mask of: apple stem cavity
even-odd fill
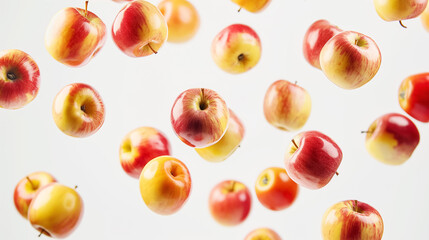
[[[157,54],[158,52],[154,50],[150,44],[149,42],[148,46],[154,54]]]
[[[26,178],[31,185],[32,189],[35,190],[36,188],[36,187],[29,177],[27,175]]]
[[[402,20],[399,20],[399,24],[404,28],[407,28],[407,26],[405,26],[402,22]]]
[[[298,147],[294,139],[292,139],[292,142],[294,146],[298,149]]]
[[[245,57],[243,53],[242,53],[240,54],[239,54],[237,58],[239,62],[243,61]]]
[[[16,80],[17,78],[17,77],[14,73],[10,72],[9,72],[6,74],[8,79],[12,81]]]
[[[262,180],[262,183],[265,185],[269,184],[268,183],[268,177],[265,175]]]
[[[231,181],[231,184],[228,189],[229,192],[233,192],[234,190],[234,189],[236,182],[235,181]]]
[[[89,0],[85,1],[85,16],[87,19],[88,15],[88,5],[89,1],[87,1]]]
[[[87,106],[83,105],[80,107],[81,111],[82,111],[86,113],[86,107]]]
[[[199,104],[199,108],[200,110],[204,110],[208,108],[208,104],[206,98],[205,100],[204,88],[201,88],[201,98]]]

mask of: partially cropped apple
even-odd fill
[[[0,108],[11,109],[18,109],[28,104],[37,96],[40,85],[40,72],[37,64],[28,54],[20,50],[12,49],[10,50],[4,50],[0,52]]]
[[[261,56],[261,42],[259,37],[255,31],[247,25],[239,24],[234,24],[227,27],[217,34],[212,42],[211,53],[213,59],[217,66],[228,73],[237,74],[246,72],[252,68],[258,63]]]
[[[339,146],[328,136],[318,131],[307,131],[300,133],[293,138],[285,155],[285,168],[290,178],[301,186],[310,189],[319,189],[327,185],[335,174],[337,174],[337,170],[342,160],[342,152]]]
[[[379,117],[371,124],[366,132],[366,136],[365,143],[367,151],[376,159],[384,163],[391,165],[401,165],[409,159],[416,148],[420,140],[420,135],[418,129],[412,121],[403,115],[396,113],[389,113]]]
[[[420,15],[420,19],[422,23],[423,26],[428,33],[429,31],[429,4],[427,4],[426,8],[424,10]]]
[[[63,185],[58,183],[51,183],[46,186],[37,193],[29,207],[28,214],[28,219],[32,226],[43,234],[55,238],[64,238],[70,235],[78,226],[83,215],[84,204],[82,199],[75,189]]]
[[[103,101],[97,91],[92,87],[83,83],[74,83],[64,87],[55,97],[52,109],[53,118],[58,128],[64,133],[73,137],[87,137],[93,134],[99,130],[104,122],[105,112]]]
[[[46,48],[53,58],[62,63],[68,66],[79,67],[86,65],[101,49],[104,45],[106,38],[106,26],[98,16],[87,10],[88,1],[86,1],[85,9],[68,7],[61,10],[52,18],[45,34],[45,44]]]
[[[421,14],[424,10],[429,0],[373,0],[374,6],[378,15],[385,21],[399,21],[408,19],[415,18]]]
[[[233,111],[229,108],[229,124],[225,134],[223,136],[219,141],[212,145],[204,148],[195,148],[196,152],[204,159],[211,162],[220,162],[226,160],[230,155],[234,153],[239,146],[243,138],[245,133],[245,129],[243,124]]]
[[[311,108],[311,99],[309,93],[303,88],[286,80],[278,80],[271,84],[265,95],[263,109],[266,120],[273,126],[279,129],[287,131],[294,131],[302,128],[310,116]]]
[[[252,231],[246,236],[244,240],[281,240],[281,237],[273,230],[269,228],[259,228]]]
[[[176,135],[186,144],[192,147],[201,148],[207,147],[216,143],[222,138],[226,131],[228,126],[229,116],[229,111],[224,100],[213,90],[201,88],[196,88],[192,89],[189,89],[181,93],[176,99],[171,110],[171,122]]]
[[[384,224],[381,216],[378,211],[366,203],[355,200],[346,200],[333,205],[324,214],[322,222],[322,236],[324,240],[381,240],[384,232]]]
[[[344,31],[332,37],[323,47],[320,53],[320,64],[322,70],[328,79],[338,86],[344,89],[355,89],[360,87],[367,83],[375,76],[379,69],[381,64],[381,53],[375,41],[366,35],[352,31]]]
[[[157,53],[166,40],[168,33],[168,28],[164,17],[157,7],[146,1],[140,0],[136,0],[126,4],[118,13],[112,25],[112,37],[115,43],[122,52],[131,57],[142,57]]]
[[[188,169],[184,163],[174,157],[168,156],[160,156],[149,161],[142,170],[139,181],[140,187],[140,192],[143,200],[149,209],[157,214],[166,215],[170,215],[175,213],[180,210],[188,199],[191,189],[191,177]]]
[[[272,0],[230,0],[240,6],[240,9],[243,8],[250,12],[256,13],[261,11],[267,7],[271,1]]]
[[[427,123],[429,120],[429,73],[422,73],[420,74],[412,75],[403,80],[399,88],[398,97],[399,103],[402,109],[406,112],[412,117],[419,121]]]

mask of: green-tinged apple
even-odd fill
[[[322,70],[328,79],[338,86],[344,89],[355,89],[360,87],[367,83],[375,76],[379,69],[381,64],[381,53],[375,41],[366,35],[352,31],[344,31],[332,37],[323,47],[320,53],[320,64]]]
[[[158,130],[154,128],[150,127],[140,127],[133,130],[126,135],[123,139],[120,145],[119,157],[121,165],[124,171],[130,176],[138,179],[140,176],[142,170],[147,163],[154,158],[165,155],[170,155],[171,151],[170,145],[168,140],[164,134]]]
[[[37,193],[29,207],[28,214],[28,219],[32,226],[43,234],[55,238],[64,238],[70,235],[78,226],[83,215],[84,207],[83,201],[82,199],[75,189],[63,185],[58,183],[50,183],[40,190]]]
[[[171,120],[172,126],[177,136],[186,144],[192,147],[200,148],[204,148],[214,144],[220,140],[227,130],[229,119],[229,111],[224,100],[213,90],[201,88],[193,88],[182,92],[176,99],[171,110]]]
[[[223,70],[229,73],[236,74],[243,73],[251,69],[258,63],[261,56],[261,42],[259,37],[255,31],[247,25],[239,24],[234,24],[227,27],[217,34],[212,42],[211,53],[214,62]]]
[[[112,37],[115,43],[122,52],[131,57],[142,57],[157,53],[166,40],[168,33],[168,28],[164,17],[157,7],[146,1],[140,0],[136,0],[126,4],[117,15],[112,26]]]
[[[229,108],[229,123],[226,132],[222,138],[216,143],[210,146],[203,148],[195,148],[196,152],[204,159],[211,162],[220,162],[226,160],[239,146],[245,134],[245,130],[244,126],[240,120],[233,111]]]
[[[106,26],[98,16],[87,10],[88,1],[86,1],[85,9],[68,7],[63,9],[53,16],[49,24],[45,36],[45,44],[46,48],[53,58],[62,63],[68,66],[79,67],[86,65],[101,49],[104,45],[106,38]]]
[[[311,99],[309,93],[303,88],[286,80],[278,80],[271,84],[265,94],[263,108],[266,120],[273,126],[279,129],[287,131],[294,131],[303,127],[310,116],[311,108]]]
[[[335,204],[328,209],[325,213],[322,220],[322,234],[323,240],[381,240],[383,235],[384,225],[382,218],[378,211],[366,203],[355,200],[347,200]]]
[[[421,73],[410,76],[403,80],[399,88],[398,98],[401,108],[411,116],[417,120],[425,123],[429,122],[429,73]]]
[[[76,83],[65,86],[56,96],[53,103],[52,112],[54,120],[58,128],[64,133],[73,137],[87,137],[98,131],[104,123],[105,111],[103,102],[97,91],[92,87],[83,83]]]
[[[169,42],[178,43],[185,42],[191,39],[196,33],[198,29],[200,24],[200,20],[198,12],[195,8],[189,1],[185,0],[164,0],[159,3],[158,7],[161,12],[164,16],[167,23],[168,29],[168,36],[167,41]]]
[[[428,0],[373,0],[374,6],[378,15],[385,21],[399,21],[402,26],[405,27],[400,20],[404,20],[418,17],[424,10],[427,6]]]
[[[248,217],[251,207],[251,196],[249,191],[247,187],[242,183],[238,181],[232,180],[226,180],[216,185],[212,190],[209,197],[209,206],[210,212],[213,218],[219,223],[225,226],[233,226],[237,225],[241,223]]]
[[[40,85],[40,72],[37,64],[28,54],[20,50],[14,49],[0,51],[0,108],[11,109],[18,109],[28,104],[37,96]]]
[[[295,200],[299,191],[299,187],[287,174],[285,169],[278,167],[271,167],[264,170],[258,177],[256,181],[255,187],[255,191],[258,199],[262,205],[271,210],[277,211],[285,209],[291,206]]]
[[[371,124],[366,132],[365,146],[368,152],[376,159],[386,164],[393,165],[401,165],[409,159],[419,143],[420,139],[420,135],[418,129],[412,121],[403,115],[396,113],[389,113],[379,117]]]
[[[290,178],[301,186],[310,189],[319,189],[327,185],[335,174],[338,174],[337,170],[342,160],[342,152],[339,146],[328,136],[318,131],[307,131],[297,134],[292,140],[285,155],[285,169]]]
[[[272,1],[270,0],[230,0],[240,6],[240,9],[243,8],[250,12],[255,13],[259,12],[266,8],[269,4]]]
[[[47,185],[53,182],[56,182],[56,179],[50,174],[46,172],[34,172],[21,179],[16,186],[14,192],[14,203],[17,210],[23,217],[27,219],[29,206],[38,191]]]
[[[259,228],[252,231],[246,236],[244,240],[281,240],[281,237],[273,230],[269,228]]]
[[[188,169],[184,163],[174,157],[168,156],[160,156],[149,161],[142,170],[139,181],[140,187],[140,192],[143,200],[149,209],[154,212],[161,215],[170,215],[175,213],[180,210],[188,199],[191,189],[191,177]]]

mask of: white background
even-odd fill
[[[335,203],[347,199],[356,199],[370,204],[382,214],[385,226],[384,239],[426,239],[429,234],[429,175],[427,171],[429,164],[429,133],[425,124],[414,121],[421,132],[421,141],[411,159],[401,166],[387,166],[370,157],[364,146],[365,136],[359,132],[365,130],[377,117],[390,112],[404,113],[398,104],[397,93],[400,82],[409,75],[428,71],[429,34],[423,28],[419,19],[404,21],[409,29],[404,29],[396,22],[385,22],[376,14],[372,1],[318,0],[289,1],[275,0],[261,13],[253,14],[243,10],[237,14],[238,6],[228,0],[192,0],[201,17],[200,29],[195,38],[184,44],[165,44],[157,54],[143,58],[131,58],[122,53],[111,40],[110,27],[122,5],[108,0],[91,1],[88,9],[100,17],[109,29],[107,42],[99,54],[87,65],[81,68],[71,68],[56,62],[44,48],[44,34],[51,17],[62,8],[72,6],[83,7],[85,1],[53,0],[0,0],[0,9],[2,13],[0,49],[20,49],[30,54],[39,65],[42,79],[39,94],[34,101],[25,107],[15,111],[0,109],[0,153],[2,164],[0,171],[0,239],[37,239],[38,232],[16,212],[13,202],[13,191],[18,181],[30,173],[41,170],[51,172],[61,183],[71,186],[77,185],[85,204],[85,211],[81,224],[68,239],[243,239],[248,232],[259,227],[270,227],[279,233],[283,239],[321,239],[321,218],[325,210]],[[339,172],[325,188],[318,190],[301,189],[296,202],[288,209],[278,212],[267,210],[258,202],[254,190],[255,181],[260,172],[270,166],[283,166],[283,156],[291,139],[297,132],[288,133],[276,129],[267,123],[263,115],[262,105],[265,92],[269,85],[279,79],[296,81],[310,93],[313,103],[311,116],[302,130],[319,130],[334,139],[343,150],[344,156]],[[153,126],[164,132],[170,140],[174,156],[182,160],[190,170],[193,185],[191,195],[182,210],[171,216],[156,215],[147,208],[140,197],[138,181],[125,174],[120,165],[118,155],[120,141],[127,132],[139,126]],[[210,88],[218,92],[243,121],[246,128],[246,135],[239,149],[223,163],[206,162],[176,137],[171,127],[169,115],[174,100],[184,90],[198,87]],[[312,67],[305,61],[302,52],[303,37],[308,27],[322,17],[343,29],[361,32],[373,38],[379,46],[382,56],[381,68],[373,80],[358,90],[343,90],[331,83],[319,70]],[[57,129],[50,112],[55,94],[66,85],[75,82],[88,83],[98,90],[106,105],[106,120],[101,130],[89,138],[77,139],[65,135]],[[252,27],[260,35],[263,50],[261,60],[255,68],[241,75],[230,75],[219,69],[211,59],[210,48],[213,37],[222,29],[233,23],[243,23]],[[224,227],[213,221],[208,209],[208,195],[213,186],[225,179],[234,179],[244,182],[251,190],[253,199],[251,213],[245,222],[235,227]]]

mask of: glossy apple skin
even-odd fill
[[[411,156],[420,141],[420,135],[418,129],[412,121],[403,115],[396,113],[388,113],[377,118],[368,128],[365,141],[365,145],[369,153],[376,159],[386,164],[393,165],[400,165],[407,161]]]
[[[230,0],[233,2],[240,6],[240,7],[245,9],[250,12],[256,13],[261,11],[267,7],[271,1],[272,0]]]
[[[83,215],[84,208],[84,204],[82,199],[75,189],[56,183],[49,184],[39,191],[31,203],[28,212],[28,219],[34,228],[46,235],[55,238],[64,238],[70,235],[78,226]]]
[[[64,87],[55,97],[52,109],[53,118],[58,128],[64,133],[73,137],[87,137],[98,131],[104,123],[105,111],[103,102],[97,91],[92,87],[83,83],[74,83]]]
[[[170,215],[175,213],[180,210],[187,200],[191,190],[191,177],[188,169],[184,163],[174,157],[168,156],[160,156],[148,162],[142,171],[139,179],[140,187],[140,192],[143,200],[149,209],[158,214],[163,215]]]
[[[245,134],[245,129],[243,124],[234,112],[229,108],[229,124],[225,134],[223,136],[219,141],[212,145],[204,148],[195,148],[196,152],[204,159],[211,162],[220,162],[225,160],[231,155],[232,155],[239,146]]]
[[[15,206],[17,210],[21,215],[23,217],[27,219],[29,205],[36,195],[37,192],[45,186],[53,182],[56,182],[56,179],[50,174],[46,172],[34,172],[21,179],[16,186],[14,192],[14,198],[13,196]]]
[[[37,96],[40,86],[40,72],[37,64],[28,54],[20,50],[14,49],[9,50],[4,50],[0,52],[0,108],[11,109],[18,109],[28,104]]]
[[[429,122],[429,73],[421,73],[414,75],[410,76],[403,80],[399,88],[398,97],[399,103],[402,109],[406,112],[412,117],[419,121],[424,122]]]
[[[342,152],[339,146],[328,136],[318,131],[308,131],[300,133],[294,137],[285,155],[285,168],[287,173],[292,180],[301,186],[310,189],[319,189],[327,185],[336,172],[342,160]]]
[[[299,187],[287,174],[285,169],[278,167],[271,167],[264,170],[258,177],[255,186],[255,191],[258,199],[263,206],[271,210],[276,211],[282,210],[287,208],[291,206],[295,200],[299,191]]]
[[[320,62],[322,70],[328,79],[338,86],[344,89],[355,89],[360,87],[367,83],[375,76],[379,69],[381,64],[381,54],[377,45],[373,39],[361,33],[350,31],[344,31],[334,36],[325,44],[320,53]]]
[[[244,240],[281,240],[281,237],[273,230],[269,228],[259,228],[252,231],[246,236]]]
[[[278,80],[271,84],[267,90],[264,99],[263,109],[266,120],[273,126],[281,130],[288,131],[294,131],[303,127],[310,116],[311,108],[311,97],[305,89],[297,85],[285,80]]]
[[[224,100],[214,90],[199,88],[192,89],[189,89],[181,93],[174,102],[171,112],[171,122],[174,130],[179,139],[189,146],[199,148],[204,148],[214,144],[222,138],[226,131],[230,117],[229,116],[229,111]]]
[[[159,3],[158,7],[161,12],[164,16],[167,23],[168,29],[168,36],[167,41],[174,43],[180,43],[188,41],[197,33],[200,23],[200,18],[198,13],[196,9],[189,1],[185,0],[164,0]]]
[[[53,16],[49,24],[45,36],[45,47],[52,57],[58,61],[68,66],[75,67],[80,67],[86,65],[101,49],[104,45],[106,38],[106,26],[98,16],[88,10],[86,15],[85,9],[68,7],[63,9]]]
[[[306,61],[316,68],[321,69],[319,58],[321,50],[328,40],[338,33],[342,32],[342,30],[336,26],[331,24],[327,20],[321,19],[313,23],[308,29],[304,37],[303,46],[303,53]]]
[[[117,15],[112,26],[112,37],[115,43],[122,52],[131,57],[142,57],[150,55],[157,52],[167,39],[168,31],[168,27],[163,15],[156,6],[146,1],[141,0],[137,0],[128,3],[123,7]]]
[[[216,185],[212,190],[209,197],[209,206],[210,212],[213,218],[220,224],[227,226],[234,226],[239,224],[243,222],[247,217],[250,211],[251,207],[251,196],[249,191],[247,187],[242,183],[238,181],[232,180],[226,180]]]
[[[388,21],[396,21],[414,18],[420,15],[424,10],[427,4],[428,0],[374,0],[373,2],[377,13],[383,20]]]
[[[233,74],[237,74],[246,72],[253,68],[258,63],[261,56],[261,50],[262,50],[260,38],[254,30],[247,25],[239,24],[234,24],[227,27],[217,34],[212,42],[211,53],[213,60],[218,66],[218,67],[227,72]]]
[[[382,218],[378,211],[369,205],[365,203],[355,200],[346,200],[338,203],[330,207],[324,214],[322,222],[322,235],[324,240],[381,240],[383,235],[384,227]]]

